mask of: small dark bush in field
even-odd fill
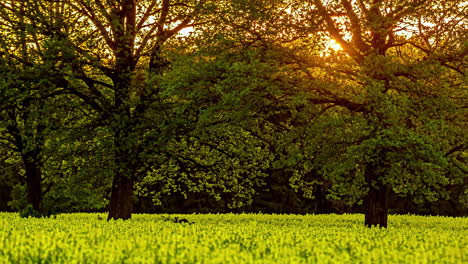
[[[42,213],[34,209],[32,205],[28,204],[25,208],[20,211],[19,214],[21,218],[35,217],[36,218],[43,217],[47,217],[51,218],[56,219],[57,212],[54,210],[49,210],[42,212]]]
[[[36,217],[36,218],[40,217],[40,213],[32,207],[32,205],[28,204],[24,209],[19,212],[19,214],[21,218]]]

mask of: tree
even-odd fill
[[[22,161],[26,179],[27,201],[40,216],[44,213],[42,180],[43,168],[43,152],[48,133],[53,130],[56,123],[52,116],[53,108],[53,98],[61,93],[61,87],[57,86],[56,78],[57,68],[54,60],[56,55],[54,47],[50,44],[54,41],[38,34],[30,27],[31,23],[28,17],[29,10],[24,2],[10,1],[1,4],[0,17],[3,21],[1,30],[2,38],[1,42],[0,73],[2,81],[0,85],[0,99],[2,103],[0,110],[0,119],[2,130],[1,139],[4,146],[17,153]],[[42,50],[36,45],[44,45]]]
[[[79,37],[64,35],[64,41],[73,48],[76,53],[75,61],[82,57],[86,62],[73,69],[73,77],[83,81],[78,89],[69,87],[79,97],[101,113],[102,124],[110,128],[114,142],[111,150],[114,156],[114,172],[108,219],[127,219],[131,217],[133,202],[134,185],[141,160],[145,131],[152,128],[145,113],[150,107],[160,108],[154,100],[154,96],[158,94],[158,83],[149,83],[153,76],[163,74],[168,65],[164,58],[165,44],[181,30],[194,25],[205,1],[141,1],[129,0],[108,2],[76,0],[78,1],[67,1],[66,6],[70,8],[80,17],[75,23],[83,23],[84,27]],[[139,68],[147,69],[149,78],[137,79],[136,74]]]
[[[89,190],[106,187],[106,174],[99,174],[101,182],[87,187],[83,183],[80,188],[76,188],[78,181],[86,179],[91,182],[97,179],[96,173],[84,175],[91,166],[86,166],[95,162],[94,155],[88,158],[86,165],[81,165],[78,171],[75,164],[83,158],[83,152],[87,155],[99,153],[98,148],[85,143],[91,135],[100,134],[93,132],[97,117],[90,106],[82,103],[76,94],[83,95],[73,88],[79,80],[71,77],[73,65],[80,63],[71,47],[67,47],[63,36],[70,31],[69,22],[73,20],[75,14],[62,2],[44,2],[6,1],[0,5],[2,24],[1,55],[1,97],[2,103],[1,114],[2,140],[3,146],[18,154],[24,166],[27,202],[42,216],[51,210],[67,210],[82,206],[89,208],[102,206],[102,194],[97,191],[97,197],[89,194]],[[21,205],[21,197],[14,197],[14,204]],[[79,190],[87,195],[81,195],[87,199],[78,200]],[[105,137],[101,132],[101,139],[96,139],[102,142]],[[15,209],[23,210],[24,205]]]
[[[335,54],[336,58],[329,61],[334,77],[327,79],[335,83],[333,90],[315,87],[316,92],[333,97],[343,95],[348,99],[343,103],[337,100],[336,104],[347,109],[365,131],[359,131],[358,141],[350,142],[346,151],[337,156],[337,162],[323,171],[336,182],[335,187],[338,193],[351,193],[354,189],[342,183],[348,181],[356,188],[366,188],[365,207],[365,225],[387,227],[387,197],[391,190],[401,194],[417,194],[428,199],[436,199],[438,194],[446,194],[441,187],[463,174],[457,173],[449,175],[447,168],[452,150],[465,151],[464,138],[455,128],[449,132],[445,128],[461,121],[459,114],[463,112],[461,100],[467,96],[462,89],[466,72],[466,33],[465,26],[466,8],[461,1],[401,1],[397,3],[390,1],[328,1],[313,0],[313,9],[324,21],[324,30],[329,37],[341,45],[342,51]],[[446,145],[438,140],[442,133],[449,133],[455,142]],[[343,134],[353,131],[342,126]],[[436,127],[435,123],[445,127]]]
[[[100,59],[108,55],[94,51],[85,53],[92,57],[91,61],[106,77],[105,83],[91,82],[88,77],[82,74],[88,72],[83,68],[75,78],[82,78],[88,87],[91,97],[87,97],[80,93],[80,97],[89,103],[98,103],[97,111],[104,113],[103,119],[107,121],[113,133],[115,162],[114,180],[109,210],[109,219],[129,218],[132,210],[134,185],[137,173],[147,173],[141,167],[145,144],[152,140],[160,144],[154,149],[160,149],[165,143],[161,134],[157,140],[154,135],[161,131],[147,120],[161,120],[154,111],[164,112],[178,100],[161,101],[159,81],[169,66],[164,56],[172,37],[184,28],[202,26],[206,29],[211,27],[215,24],[206,25],[204,21],[211,20],[225,24],[224,18],[240,21],[240,24],[230,24],[231,28],[238,30],[251,23],[256,16],[249,17],[241,12],[230,14],[229,1],[216,3],[209,1],[154,1],[143,2],[125,1],[109,5],[98,1],[71,1],[71,6],[93,25],[87,28],[95,27],[100,40],[96,45],[111,55],[110,61]],[[147,68],[150,81],[146,84],[136,84],[136,73],[139,67]],[[90,88],[94,85],[112,89],[112,99],[104,98],[94,89]],[[232,1],[234,7],[241,7],[249,1]],[[227,15],[226,16],[212,15],[213,10]],[[257,37],[252,30],[249,38],[254,39]],[[264,4],[259,1],[247,7]],[[70,44],[80,50],[78,44]],[[163,121],[162,126],[168,123]],[[279,17],[284,21],[288,19]],[[226,35],[230,31],[224,31]]]
[[[266,174],[265,182],[277,184],[272,188],[295,195],[289,184],[291,176],[301,170],[300,165],[295,168],[291,165],[300,154],[298,138],[303,135],[294,128],[321,112],[320,105],[308,104],[308,100],[315,102],[315,98],[310,98],[305,90],[298,89],[296,85],[300,80],[288,66],[289,60],[282,58],[290,43],[301,37],[305,38],[308,34],[301,31],[298,25],[311,26],[308,17],[292,14],[288,11],[296,7],[297,3],[286,3],[282,1],[233,1],[220,8],[221,15],[213,18],[213,24],[205,25],[206,29],[199,36],[196,51],[189,51],[173,64],[173,71],[166,76],[165,86],[180,102],[179,118],[187,112],[189,121],[183,124],[196,127],[189,139],[185,138],[182,145],[186,147],[188,141],[196,146],[201,144],[207,154],[197,154],[205,159],[202,163],[209,166],[201,166],[195,162],[185,164],[193,171],[211,171],[214,179],[209,185],[231,191],[229,187],[230,181],[223,178],[239,181],[239,186],[244,187],[245,183],[253,182],[250,187],[258,188]],[[231,168],[228,164],[229,171],[216,169],[213,160],[220,164],[235,162],[244,168]],[[171,177],[163,176],[163,170],[158,170],[159,181]],[[178,154],[182,160],[188,151],[178,150]],[[157,177],[147,177],[148,182],[155,183]],[[229,143],[239,147],[242,152],[232,148]],[[233,173],[244,170],[243,176]],[[187,167],[173,164],[172,167]],[[209,157],[211,153],[217,153],[214,157]],[[247,141],[251,147],[244,146]],[[257,157],[250,155],[257,152]]]

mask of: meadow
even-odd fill
[[[100,219],[97,214],[61,214],[55,218],[20,218],[16,213],[0,213],[0,263],[238,263],[438,263],[468,263],[468,218],[431,217],[404,215],[390,215],[388,229],[366,228],[363,224],[363,215],[274,215],[252,214],[160,215],[134,215],[131,220],[108,221]],[[169,220],[177,216],[195,223],[175,223]]]

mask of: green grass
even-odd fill
[[[17,214],[0,213],[0,263],[237,263],[428,263],[468,263],[468,218],[429,217],[415,216],[390,216],[388,229],[368,228],[363,227],[363,215],[263,215],[259,214],[178,215],[196,223],[194,225],[166,222],[161,215],[134,215],[131,221],[112,221],[98,220],[97,214],[59,214],[56,219],[21,219]]]

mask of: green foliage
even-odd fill
[[[462,2],[450,0],[451,6],[435,0],[423,6],[422,1],[377,1],[346,7],[346,1],[327,1],[326,12],[320,8],[321,1],[203,1],[191,7],[194,1],[186,1],[163,8],[139,0],[134,11],[122,7],[119,13],[110,2],[86,1],[37,4],[10,0],[0,6],[0,77],[0,150],[8,149],[8,155],[19,166],[31,163],[39,171],[44,208],[65,211],[101,209],[107,205],[112,180],[121,177],[132,177],[137,195],[148,197],[160,206],[165,196],[178,195],[186,198],[193,194],[214,199],[226,209],[247,208],[262,191],[295,197],[294,190],[312,200],[320,192],[333,200],[342,199],[350,204],[358,204],[372,185],[389,184],[394,192],[422,203],[444,198],[466,201],[467,162],[466,145],[466,31],[461,23],[465,10],[456,10]],[[19,211],[26,207],[25,171],[9,177],[22,180],[13,188],[11,205]],[[139,21],[148,7],[147,14],[161,15],[159,23],[141,21],[132,25],[131,12]],[[331,37],[343,45],[342,51],[325,51]],[[377,182],[366,182],[366,175],[372,168],[378,176]],[[187,36],[175,34],[182,28],[193,26],[193,32]],[[411,37],[402,36],[398,28],[406,28]],[[342,21],[329,16],[333,13],[345,16]],[[426,21],[428,25],[419,25],[415,21]]]
[[[25,209],[28,205],[26,197],[26,186],[22,184],[17,184],[13,186],[11,196],[11,201],[8,201],[8,205],[15,210],[19,212],[20,211]]]
[[[19,216],[22,218],[48,218],[53,217],[55,220],[57,213],[58,212],[53,209],[50,209],[44,210],[44,208],[42,212],[35,210],[31,204],[29,204],[27,205],[19,211]]]
[[[395,192],[402,195],[409,195],[421,202],[425,199],[432,201],[441,198],[447,198],[447,193],[443,187],[450,183],[447,174],[448,161],[441,152],[437,150],[427,137],[421,136],[402,128],[390,128],[379,132],[376,136],[365,140],[348,148],[343,158],[327,165],[324,169],[324,176],[339,182],[339,190],[333,190],[336,194],[361,196],[357,190],[365,190],[364,172],[370,164],[377,164],[377,173],[384,184],[390,184]],[[343,182],[349,182],[350,185],[343,185]]]
[[[26,185],[22,184],[16,184],[12,190],[11,199],[8,203],[10,207],[19,212],[22,217],[49,217],[58,213],[69,212],[74,212],[82,210],[99,210],[106,206],[107,202],[102,193],[98,192],[95,188],[100,186],[94,186],[94,187],[80,183],[72,182],[67,182],[66,184],[58,182],[54,182],[53,187],[45,193],[42,208],[42,212],[33,209],[32,205],[28,203],[27,198]],[[79,178],[71,178],[70,180],[79,180]]]
[[[27,218],[32,217],[37,218],[41,216],[40,212],[36,211],[33,207],[32,205],[28,204],[24,209],[20,210],[19,215],[22,218]]]

